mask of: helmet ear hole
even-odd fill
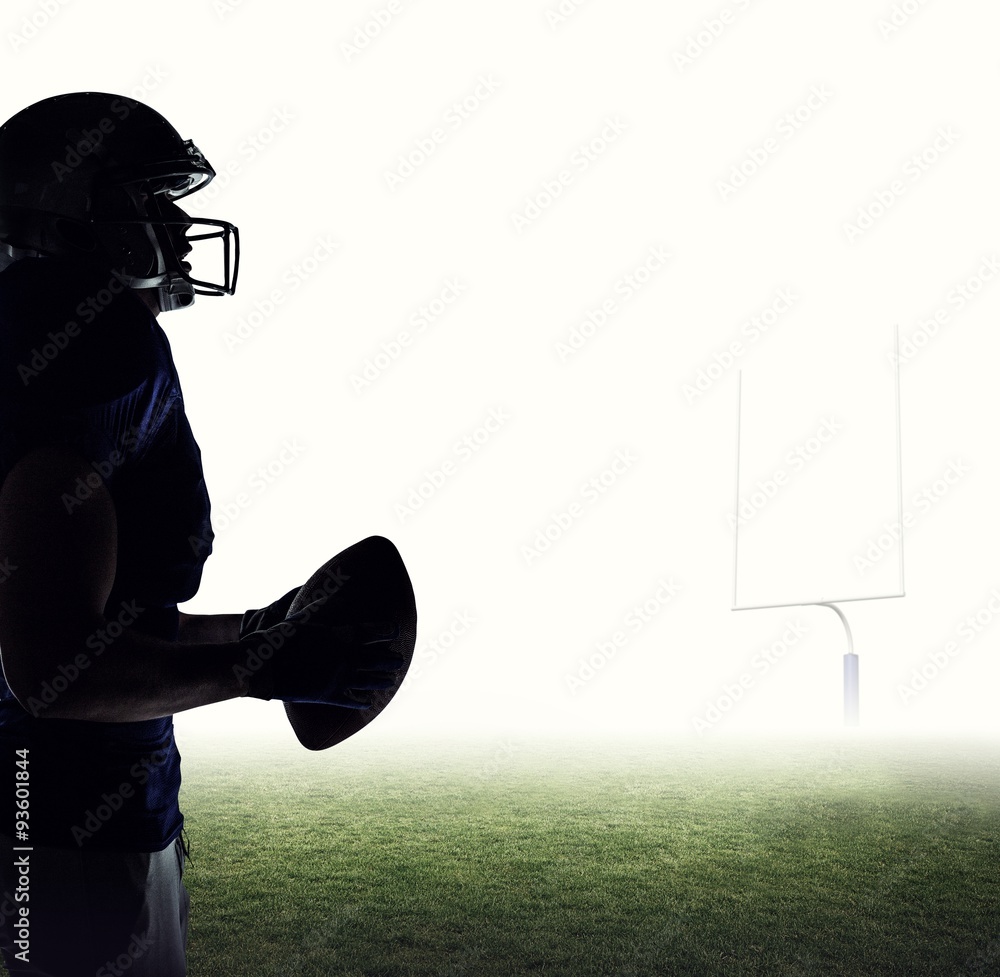
[[[88,253],[93,252],[98,245],[92,229],[77,221],[60,218],[55,221],[55,230],[64,241],[75,249]]]

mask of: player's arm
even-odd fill
[[[195,615],[179,612],[179,627],[178,640],[184,643],[209,643],[237,641],[240,636],[242,614]]]
[[[0,658],[9,687],[22,706],[38,717],[103,721],[130,721],[150,719],[246,694],[247,684],[234,667],[246,657],[228,621],[189,626],[206,638],[192,643],[170,642],[143,635],[127,627],[109,642],[100,636],[109,634],[103,612],[115,578],[117,550],[117,519],[111,494],[102,484],[81,504],[68,505],[81,479],[93,478],[93,469],[71,449],[52,447],[35,450],[15,464],[0,490],[0,560],[7,559],[8,578],[0,584]]]

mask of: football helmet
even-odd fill
[[[227,221],[188,216],[176,202],[209,184],[216,172],[192,140],[183,140],[167,120],[146,105],[128,97],[82,91],[48,98],[23,109],[0,127],[0,251],[11,259],[37,255],[74,256],[99,261],[128,287],[157,290],[162,312],[188,307],[197,295],[234,294],[239,262],[239,230]],[[200,270],[210,263],[211,275]],[[191,266],[197,261],[202,277]]]

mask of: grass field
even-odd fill
[[[785,975],[984,977],[1000,971],[1000,755],[981,744],[896,744],[861,740],[603,747],[498,741],[394,745],[361,737],[326,753],[192,744],[185,751],[183,801],[194,858],[185,879],[192,896],[190,977],[344,975],[348,977],[504,977],[526,974],[566,977]]]

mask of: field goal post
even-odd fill
[[[899,330],[897,324],[894,329],[894,353],[896,476],[899,592],[888,594],[748,605],[741,606],[738,602],[738,571],[740,508],[740,464],[742,385],[742,369],[737,372],[737,410],[733,566],[733,611],[738,611],[798,606],[826,606],[836,613],[844,627],[847,643],[847,650],[843,657],[844,724],[856,727],[859,723],[859,659],[854,649],[853,636],[846,616],[838,604],[864,600],[878,600],[905,597],[902,486]]]

